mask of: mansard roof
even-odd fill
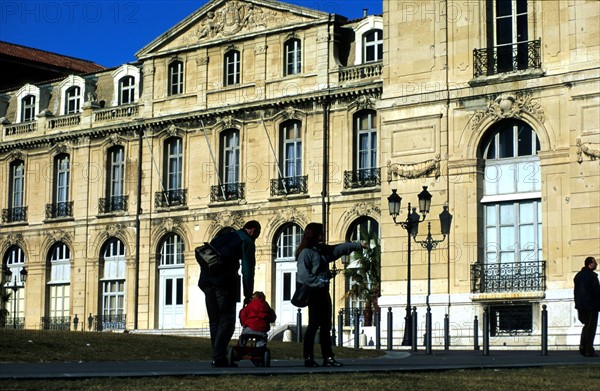
[[[186,49],[228,42],[234,39],[242,38],[277,30],[286,29],[290,30],[313,24],[325,23],[333,19],[345,22],[346,18],[320,11],[308,8],[272,0],[212,0],[137,52],[136,56],[139,60],[159,55],[165,55]]]

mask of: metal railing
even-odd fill
[[[365,169],[360,169],[352,171],[344,171],[344,189],[352,189],[370,187],[381,186],[381,168],[369,168]]]
[[[15,207],[13,208],[2,209],[2,223],[27,222],[27,207]]]
[[[97,326],[97,331],[110,330],[124,330],[126,327],[126,314],[119,314],[117,315],[103,315],[105,316],[98,315],[94,321],[96,328]]]
[[[473,50],[474,60],[474,77],[487,76],[508,72],[527,69],[537,69],[541,68],[541,39],[523,42],[510,45],[505,45]]]
[[[270,183],[270,192],[271,196],[283,195],[298,194],[303,194],[307,193],[307,180],[308,176],[296,176],[294,177],[287,177],[276,179],[272,179]]]
[[[155,208],[165,208],[179,206],[183,206],[187,205],[187,189],[178,189],[174,190],[162,191],[155,193]]]
[[[98,210],[100,214],[104,214],[123,211],[127,211],[128,207],[128,195],[122,196],[113,196],[106,198],[100,198],[98,205]]]
[[[64,316],[62,317],[42,317],[40,321],[41,326],[43,330],[70,330],[70,316]]]
[[[73,201],[68,201],[66,202],[59,202],[51,204],[47,204],[45,213],[47,219],[59,218],[68,217],[73,217]]]
[[[221,202],[235,200],[241,200],[245,198],[245,183],[235,182],[237,183],[227,183],[220,185],[211,186],[211,202]]]
[[[501,263],[487,264],[478,263],[471,265],[471,289],[472,293],[489,293],[518,292],[545,291],[546,273],[545,261],[531,261],[527,262]]]

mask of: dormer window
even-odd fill
[[[80,112],[81,100],[81,90],[79,86],[74,86],[67,89],[65,97],[65,114],[74,114]]]
[[[124,64],[115,70],[112,74],[114,90],[112,106],[132,104],[137,103],[140,92],[140,70],[139,68],[129,64]]]
[[[36,100],[34,95],[28,95],[21,100],[21,122],[33,121],[35,118],[35,108]]]
[[[363,63],[379,61],[383,60],[383,34],[382,30],[372,30],[363,35]]]
[[[125,76],[119,80],[119,105],[124,104],[129,104],[134,103],[135,91],[135,80],[133,76]]]

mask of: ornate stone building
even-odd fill
[[[226,230],[239,228],[253,218],[264,226],[257,244],[256,289],[264,290],[278,315],[278,324],[296,323],[296,310],[290,303],[297,269],[292,255],[305,225],[314,220],[326,223],[329,243],[357,238],[361,230],[379,232],[382,249],[382,308],[394,314],[394,345],[400,345],[409,286],[411,304],[418,308],[419,337],[427,301],[432,306],[434,346],[443,344],[443,323],[447,320],[453,346],[472,346],[473,319],[489,312],[494,344],[536,345],[542,306],[547,305],[552,345],[577,345],[579,329],[572,303],[572,277],[587,255],[600,255],[599,79],[598,2],[528,1],[383,1],[384,14],[353,20],[271,0],[211,1],[138,52],[136,63],[55,81],[25,85],[0,96],[0,164],[2,176],[0,242],[4,269],[13,271],[10,285],[21,286],[17,274],[25,265],[29,278],[8,303],[9,315],[28,328],[72,327],[75,316],[89,329],[203,329],[208,324],[202,293],[196,286],[199,269],[192,252],[195,246]],[[445,204],[454,216],[450,236],[431,252],[430,269],[427,251],[412,241],[411,268],[407,268],[408,234],[388,216],[388,197],[394,188],[405,199],[399,219],[406,219],[406,201],[415,204],[423,185],[433,196],[429,216],[433,238],[440,239],[437,216]],[[361,304],[341,299],[348,285],[340,273],[332,287],[337,310]],[[425,238],[426,230],[422,223],[416,240]]]

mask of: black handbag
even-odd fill
[[[292,298],[291,302],[294,306],[302,308],[307,306],[309,304],[310,296],[312,288],[304,284],[297,284],[296,289]]]

